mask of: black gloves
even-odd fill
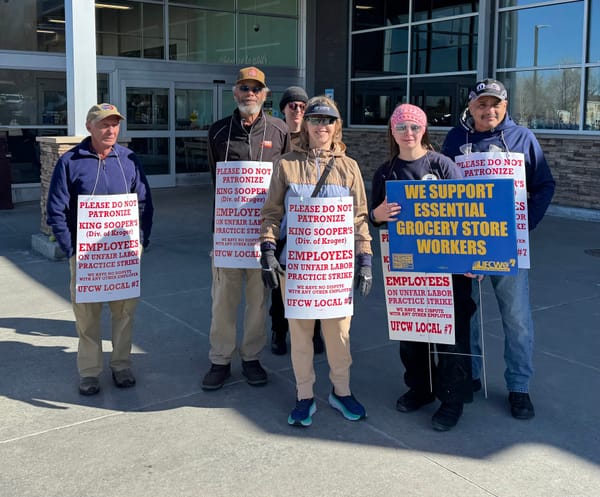
[[[358,269],[355,276],[355,288],[359,290],[361,296],[366,296],[370,293],[372,286],[372,256],[369,254],[359,254],[357,258]]]
[[[261,243],[261,256],[260,261],[262,269],[262,278],[264,286],[268,289],[274,289],[279,287],[279,275],[283,276],[285,273],[275,256],[275,244],[268,242]]]

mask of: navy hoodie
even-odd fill
[[[98,195],[137,193],[142,241],[144,248],[148,245],[152,227],[153,207],[149,185],[138,160],[133,152],[128,148],[115,144],[109,155],[102,161],[91,148],[91,139],[88,137],[60,157],[54,169],[48,194],[47,207],[47,223],[51,228],[61,248],[69,258],[75,254],[77,227],[77,198],[79,194],[89,194],[93,192]]]
[[[467,143],[471,143],[471,152],[488,152],[491,144],[506,152],[518,152],[524,154],[526,167],[526,186],[528,194],[528,214],[529,230],[534,229],[543,217],[553,197],[555,186],[555,182],[542,150],[533,132],[527,128],[516,124],[507,113],[503,121],[495,128],[489,131],[481,132],[476,131],[472,125],[472,119],[467,109],[461,118],[461,124],[449,131],[443,144],[441,152],[454,160],[456,156],[465,155],[459,148]]]

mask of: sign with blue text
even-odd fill
[[[514,181],[507,179],[489,180],[400,181],[388,181],[386,185],[388,202],[396,202],[402,207],[396,221],[388,223],[390,246],[390,268],[394,271],[403,271],[487,274],[507,275],[516,273],[518,267],[515,218]]]

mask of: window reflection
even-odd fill
[[[169,8],[169,60],[192,61],[203,63],[234,63],[235,17],[234,13],[215,12],[174,6]]]
[[[413,19],[414,21],[446,17],[477,12],[479,5],[479,1],[451,0],[430,0],[426,1],[415,1],[413,8]]]
[[[386,125],[388,119],[396,105],[406,100],[406,79],[400,80],[390,80],[382,82],[367,81],[363,82],[355,82],[352,86],[352,101],[351,116],[353,124]]]
[[[353,77],[366,77],[384,75],[407,75],[408,67],[408,28],[395,28],[395,29],[358,34],[352,36],[353,70]]]
[[[168,138],[132,138],[129,144],[129,148],[134,151],[141,163],[146,175],[169,174],[169,142]]]
[[[580,81],[581,73],[579,69],[566,69],[562,70],[550,70],[538,71],[536,76],[537,86],[534,86],[534,71],[527,71],[508,73],[503,77],[498,75],[507,87],[510,112],[515,122],[533,129],[579,129],[581,122],[580,106],[579,104],[581,92]]]
[[[214,120],[213,115],[213,94],[212,90],[195,90],[177,89],[175,93],[176,119],[176,130],[207,130]]]
[[[499,15],[499,34],[498,67],[504,68],[532,66],[536,65],[543,66],[565,64],[581,63],[582,59],[581,53],[583,30],[583,2],[504,12]]]
[[[96,28],[97,50],[98,55],[161,59],[165,58],[164,49],[163,10],[161,5],[142,3],[135,1],[115,1],[111,0],[111,4],[120,5],[126,9],[96,8]]]
[[[353,30],[359,30],[407,23],[409,19],[409,1],[387,0],[354,0],[352,12],[353,16]]]
[[[584,129],[596,131],[600,131],[600,68],[593,68],[588,70],[587,75],[586,88],[587,86],[586,105],[586,111]]]
[[[128,130],[161,130],[168,129],[168,94],[169,90],[165,88],[138,88],[130,87],[126,89],[127,107],[126,124]]]
[[[413,26],[412,47],[412,72],[416,74],[475,70],[477,59],[477,17],[467,17],[447,21],[430,23]]]

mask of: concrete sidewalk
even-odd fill
[[[38,203],[17,204],[14,210],[0,212],[0,497],[277,496],[499,496],[590,497],[600,495],[600,257],[586,254],[586,249],[600,251],[600,224],[548,216],[532,234],[531,292],[536,330],[535,375],[531,391],[537,414],[532,421],[517,421],[510,416],[503,379],[503,333],[488,282],[483,282],[488,380],[488,398],[479,392],[454,430],[443,434],[432,430],[430,420],[437,403],[409,415],[395,411],[395,400],[405,390],[397,343],[388,341],[380,267],[376,265],[374,291],[365,299],[357,298],[352,329],[352,390],[368,409],[368,420],[351,424],[326,404],[330,386],[325,356],[316,356],[318,412],[310,429],[290,428],[285,420],[294,403],[294,385],[289,356],[276,357],[266,348],[262,360],[271,377],[267,387],[250,387],[242,377],[239,360],[234,360],[231,379],[222,390],[206,393],[199,384],[208,367],[208,333],[210,318],[211,187],[207,186],[155,190],[156,216],[150,249],[143,258],[143,288],[135,325],[134,367],[139,385],[129,390],[116,390],[107,371],[102,374],[100,395],[89,398],[78,395],[75,361],[77,342],[68,294],[67,262],[51,262],[31,252],[31,235],[39,231],[40,211]],[[105,350],[110,350],[110,336],[105,333]]]

